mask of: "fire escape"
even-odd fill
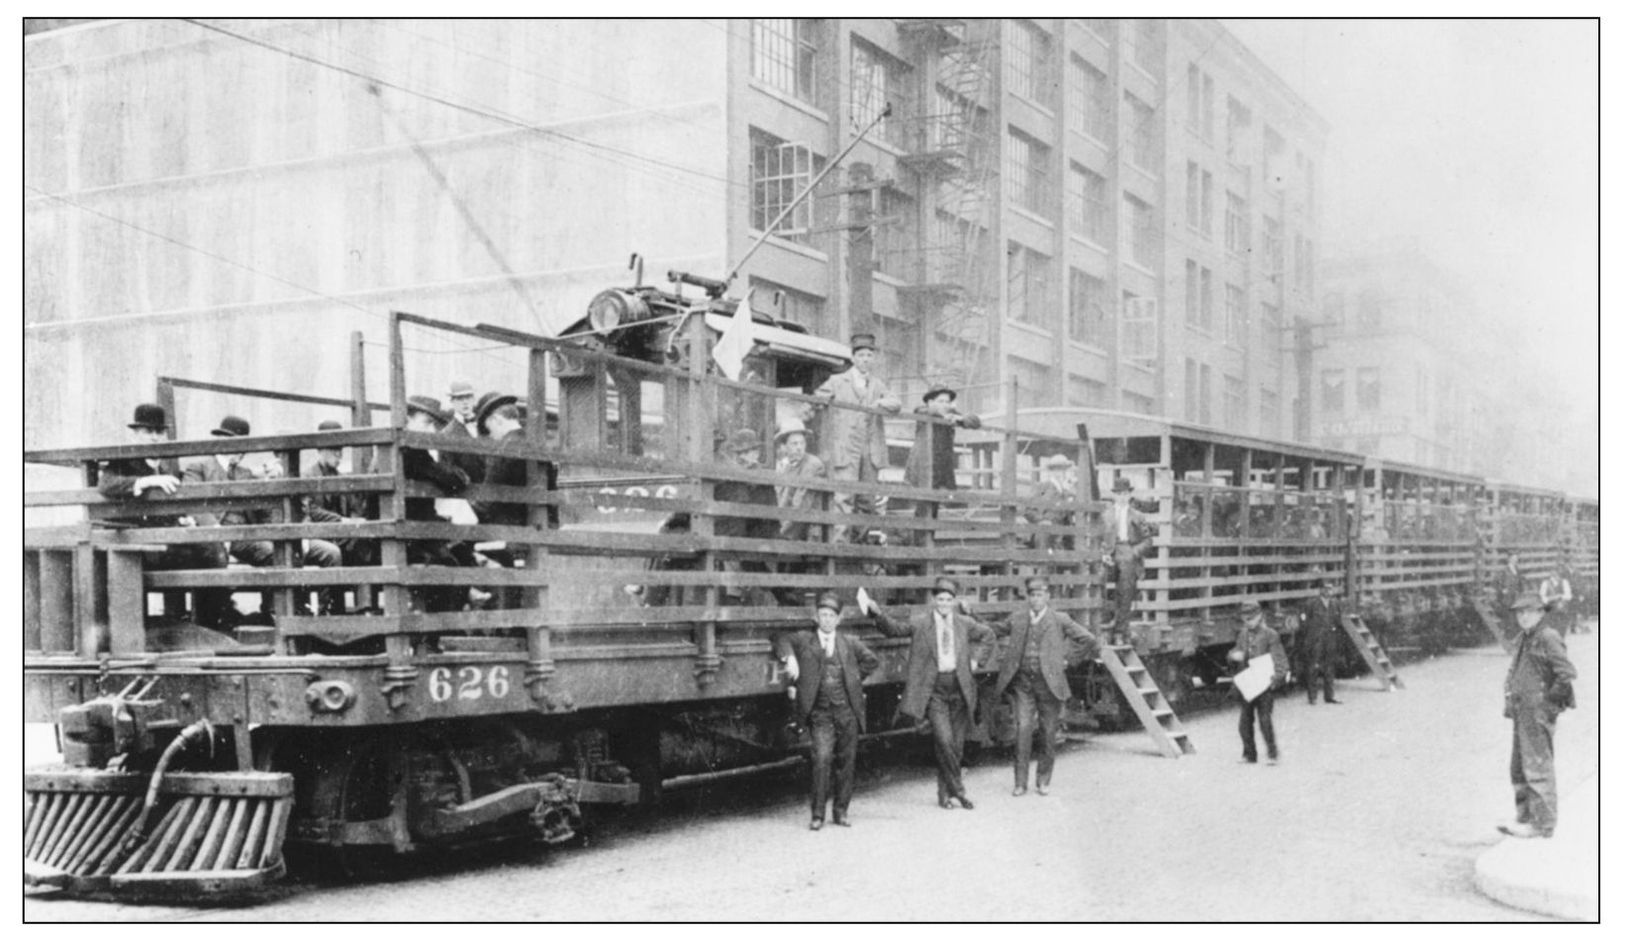
[[[919,119],[914,120],[908,154],[901,161],[916,178],[917,204],[933,206],[910,266],[914,282],[903,294],[924,336],[925,382],[971,388],[996,371],[988,360],[990,318],[997,301],[996,257],[991,248],[992,212],[998,175],[998,148],[991,108],[999,48],[995,24],[989,21],[909,20],[899,26],[926,74],[934,75]]]

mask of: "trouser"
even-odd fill
[[[270,567],[275,559],[275,547],[271,541],[263,540],[231,542],[227,548],[232,558],[252,567]],[[339,567],[342,562],[342,550],[333,543],[323,539],[310,539],[305,541],[300,553],[301,563],[304,567]],[[261,611],[269,615],[272,609],[270,592],[262,592]],[[304,604],[306,594],[302,593],[299,603]]]
[[[955,672],[938,674],[928,703],[927,716],[931,726],[938,774],[938,790],[941,797],[964,795],[964,788],[961,773],[962,756],[969,728],[970,713]]]
[[[167,546],[163,553],[149,553],[144,557],[143,566],[145,571],[200,570],[224,568],[226,564],[225,552],[218,543],[181,543]],[[229,600],[228,591],[218,588],[204,588],[196,590],[194,598],[193,623],[208,628],[219,628]]]
[[[1321,684],[1323,686],[1323,696],[1326,701],[1334,701],[1333,663],[1328,655],[1323,657],[1312,657],[1305,664],[1302,678],[1309,702],[1314,703]]]
[[[1548,832],[1554,830],[1557,822],[1557,795],[1553,751],[1555,717],[1539,702],[1518,702],[1513,707],[1513,739],[1509,770],[1515,796],[1517,820]]]
[[[811,735],[811,811],[813,818],[824,818],[830,795],[834,818],[845,816],[853,793],[856,752],[860,726],[853,709],[846,705],[828,705],[818,701],[809,716],[808,724]]]
[[[915,517],[920,520],[938,520],[940,503],[925,501],[918,501],[915,506]],[[914,542],[920,546],[932,544],[934,540],[934,529],[915,529],[912,534]]]
[[[1142,573],[1142,561],[1131,545],[1118,543],[1113,554],[1116,589],[1113,629],[1125,638],[1131,634],[1129,630],[1132,606],[1137,598],[1137,586]]]
[[[1039,670],[1022,669],[1015,675],[1010,688],[1016,722],[1014,771],[1016,787],[1026,787],[1028,778],[1033,736],[1040,719],[1041,741],[1037,755],[1036,784],[1040,789],[1050,782],[1056,755],[1056,739],[1063,702],[1054,695]]]
[[[1272,692],[1266,690],[1249,702],[1242,697],[1239,720],[1239,731],[1243,746],[1243,758],[1253,762],[1257,761],[1257,751],[1253,724],[1255,719],[1260,727],[1270,760],[1278,758],[1278,752],[1272,719],[1274,699]]]
[[[874,483],[877,479],[877,467],[868,459],[862,458],[849,465],[829,468],[829,477],[833,480],[864,483]],[[848,514],[876,514],[876,500],[874,496],[866,493],[836,492],[833,497],[834,506],[840,512]],[[858,542],[864,539],[868,528],[863,525],[834,525],[831,540],[835,542],[845,541]]]

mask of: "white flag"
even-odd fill
[[[739,380],[744,361],[753,348],[751,299],[753,291],[749,290],[748,294],[741,300],[731,322],[720,335],[711,354],[722,373],[731,380]]]

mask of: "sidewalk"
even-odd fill
[[[1599,844],[1598,777],[1594,774],[1591,780],[1578,786],[1559,800],[1559,827],[1551,839],[1520,839],[1505,837],[1477,859],[1475,866],[1476,887],[1488,897],[1514,907],[1569,920],[1598,921],[1599,895]]]

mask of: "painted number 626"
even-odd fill
[[[485,671],[475,666],[463,666],[455,672],[445,667],[437,667],[430,672],[428,684],[430,697],[433,702],[444,703],[456,698],[462,701],[478,700],[486,695],[499,699],[507,695],[510,689],[507,667],[497,666]]]

